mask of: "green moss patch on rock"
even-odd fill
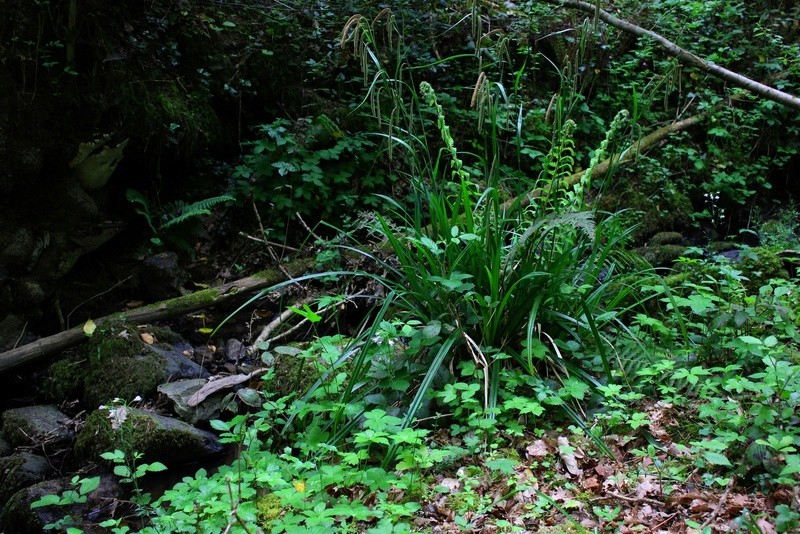
[[[97,459],[101,453],[118,449],[131,456],[134,452],[143,453],[143,461],[160,461],[168,465],[173,465],[194,462],[221,452],[223,448],[217,437],[212,433],[195,428],[179,420],[124,406],[114,406],[109,408],[99,409],[92,413],[77,438],[75,452],[81,458],[89,460]]]
[[[117,398],[129,401],[137,396],[148,397],[155,395],[157,386],[171,379],[208,376],[206,372],[198,365],[187,358],[172,345],[148,345],[141,341],[138,328],[122,320],[113,320],[106,323],[97,329],[82,355],[90,363],[84,378],[84,392],[83,399],[87,406],[95,407]],[[175,337],[162,330],[158,338],[168,338],[175,343]]]
[[[82,399],[84,391],[83,383],[86,370],[85,364],[85,360],[75,357],[68,357],[57,361],[50,365],[40,388],[40,390],[48,400],[55,402],[61,402],[65,400]]]
[[[741,261],[736,266],[748,280],[745,282],[745,286],[751,291],[756,291],[771,279],[775,278],[788,279],[789,275],[785,267],[783,259],[774,251],[765,247],[757,247],[744,251]]]
[[[2,416],[3,430],[3,436],[14,446],[44,446],[48,448],[58,447],[64,445],[72,440],[74,433],[68,426],[70,419],[53,405],[40,405],[10,409],[5,411]]]
[[[667,267],[684,254],[686,247],[681,245],[663,244],[664,245],[649,246],[637,248],[636,251],[639,254],[651,264],[656,267]]]
[[[41,456],[23,452],[0,458],[0,503],[7,503],[12,496],[19,490],[32,485],[45,479],[53,470],[48,460]]]

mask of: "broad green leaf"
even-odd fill
[[[722,454],[714,452],[708,451],[703,453],[703,458],[709,463],[713,465],[717,465],[721,466],[732,467],[732,465],[726,456]]]

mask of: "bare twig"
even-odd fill
[[[239,233],[240,236],[245,238],[265,245],[278,247],[295,252],[299,252],[299,249],[290,246],[285,244],[279,243],[264,239],[253,236],[241,231]]]
[[[21,331],[12,348],[12,349],[16,349],[18,346],[25,333],[28,323],[27,321],[26,321]]]
[[[299,221],[305,230],[319,242],[323,242],[324,240],[316,234],[310,228],[305,222],[299,212],[296,212],[296,216]]]
[[[259,350],[255,347],[261,342],[266,341],[273,332],[276,329],[290,318],[295,312],[290,308],[288,308],[276,318],[264,327],[251,346],[247,350],[248,355],[252,355]],[[301,307],[304,300],[298,303]]]
[[[719,499],[714,510],[699,528],[698,530],[702,532],[705,528],[711,524],[721,512],[726,501],[731,491],[735,484],[736,480],[736,476],[732,476],[725,490]]]
[[[91,301],[95,299],[112,291],[121,285],[130,280],[131,280],[132,276],[128,276],[128,277],[124,279],[119,281],[112,286],[106,290],[92,296],[77,305],[67,314],[66,319],[66,328],[69,329],[70,325],[70,319],[71,315],[81,307]]]
[[[281,270],[281,272],[291,279],[291,276],[286,272],[281,264],[281,259],[278,258],[271,246],[267,243],[265,248],[266,248],[272,260],[276,263],[277,267]],[[259,213],[254,199],[251,198],[251,204],[256,217],[261,234],[264,238],[266,243],[266,232],[262,223],[262,220]],[[304,287],[297,282],[294,282],[295,285],[301,288]]]

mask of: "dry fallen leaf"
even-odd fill
[[[540,439],[534,442],[526,448],[526,453],[528,457],[543,457],[548,455],[549,453],[547,445],[544,440]]]
[[[565,467],[570,474],[575,476],[579,476],[584,472],[578,466],[575,449],[570,445],[566,437],[557,437],[557,440],[559,454]]]

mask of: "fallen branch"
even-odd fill
[[[616,154],[600,163],[592,171],[592,176],[598,176],[608,171],[609,167],[623,164],[634,159],[671,134],[687,129],[703,121],[708,116],[708,110],[693,116],[670,124],[660,128],[632,143],[630,147],[621,153]],[[529,205],[532,199],[540,197],[549,191],[549,188],[538,188],[523,195],[522,198],[518,197],[507,200],[502,207],[507,210],[516,204],[520,209]],[[580,171],[569,176],[563,180],[561,186],[571,186],[578,182],[585,171]]]
[[[280,268],[275,268],[213,288],[206,289],[189,294],[93,320],[98,326],[111,319],[121,318],[136,325],[169,318],[229,302],[242,296],[268,287],[303,274],[313,266],[313,259],[300,259],[287,263]],[[82,325],[0,354],[0,374],[15,367],[58,352],[79,344],[86,339]]]
[[[776,89],[724,68],[705,60],[673,43],[659,34],[618,18],[606,11],[599,9],[597,5],[580,0],[542,0],[546,3],[577,9],[593,15],[613,27],[638,36],[645,36],[651,38],[669,53],[685,65],[694,66],[705,72],[748,90],[765,98],[795,109],[800,110],[800,98]]]

